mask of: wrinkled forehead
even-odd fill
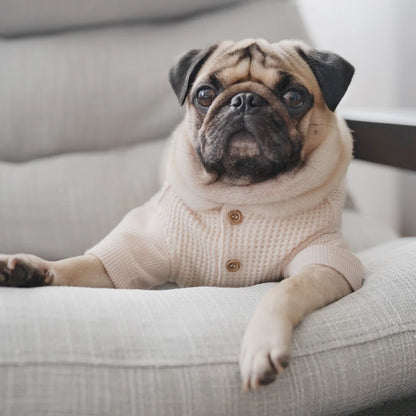
[[[278,83],[282,76],[291,75],[296,82],[317,88],[317,82],[310,68],[298,53],[299,49],[308,49],[307,45],[298,41],[285,41],[271,44],[261,39],[248,39],[238,42],[227,41],[221,42],[202,68],[196,79],[196,83],[203,82],[219,83],[225,87],[239,82],[250,81],[259,82],[271,88]]]

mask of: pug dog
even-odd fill
[[[223,41],[204,49],[194,49],[185,54],[170,71],[170,83],[181,105],[186,105],[186,115],[172,135],[164,186],[150,201],[130,212],[111,233],[82,256],[53,262],[26,254],[0,256],[0,285],[7,286],[66,285],[95,287],[148,289],[171,280],[184,287],[198,285],[221,286],[246,286],[266,282],[278,282],[260,302],[243,336],[239,364],[244,390],[255,390],[261,385],[271,383],[289,364],[292,331],[305,315],[343,297],[361,286],[364,268],[358,258],[349,250],[340,233],[341,215],[345,193],[344,179],[352,154],[352,137],[344,121],[334,111],[349,86],[355,69],[345,59],[333,53],[316,50],[299,41],[283,41],[271,44],[261,39],[248,39],[237,42]]]

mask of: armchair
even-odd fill
[[[387,403],[384,409],[401,409],[403,415],[416,403],[416,313],[414,297],[416,290],[416,238],[401,239],[388,229],[362,221],[357,213],[348,213],[343,227],[369,271],[362,289],[307,317],[294,333],[292,362],[283,377],[255,393],[242,393],[237,361],[242,335],[254,309],[271,284],[236,289],[207,287],[145,291],[55,287],[27,289],[0,288],[0,414],[7,416],[84,415],[181,415],[342,415]],[[168,86],[167,71],[176,56],[185,50],[207,44],[218,38],[264,37],[269,39],[308,38],[294,3],[286,1],[201,0],[190,2],[174,0],[163,10],[156,6],[167,3],[151,0],[132,2],[99,0],[68,2],[44,0],[35,7],[28,0],[0,3],[0,253],[30,252],[51,260],[79,254],[107,234],[128,210],[145,202],[158,187],[158,164],[167,136],[181,116]],[[350,126],[356,130],[357,156],[370,158],[363,147],[370,137],[352,118]],[[372,415],[383,414],[384,408],[372,409]]]

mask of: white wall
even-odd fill
[[[350,88],[340,107],[341,111],[347,108],[361,108],[374,109],[406,107],[416,107],[416,1],[412,0],[298,0],[299,7],[313,42],[316,47],[335,51],[350,61],[356,68],[356,73]],[[404,171],[357,161],[351,166],[348,178],[351,192],[359,209],[365,214],[391,226],[404,235],[416,235],[416,173]]]
[[[400,51],[398,58],[399,90],[399,104],[405,106],[411,106],[416,107],[416,20],[416,0],[397,0],[396,4],[401,5],[398,10],[397,20],[398,26],[397,46]]]

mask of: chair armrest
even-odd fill
[[[358,159],[404,169],[416,171],[416,110],[403,110],[403,113],[399,113],[395,110],[390,112],[359,112],[345,111],[343,114],[354,136],[354,157]]]

